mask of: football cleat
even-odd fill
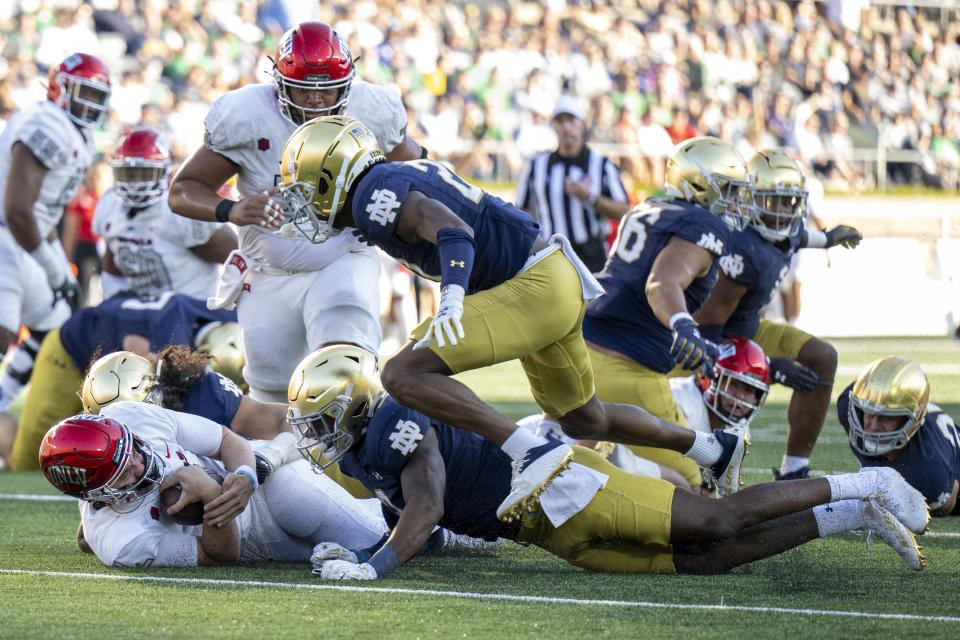
[[[717,492],[717,496],[721,498],[737,492],[742,484],[741,479],[741,472],[743,459],[747,454],[749,442],[745,436],[737,429],[726,429],[722,430],[714,430],[713,435],[722,446],[724,451],[718,460],[709,467],[715,481]]]
[[[926,530],[930,520],[930,513],[925,499],[921,493],[910,485],[896,470],[890,467],[863,467],[859,473],[870,473],[875,475],[875,489],[863,499],[873,501],[878,505],[888,510],[914,534],[921,534]]]
[[[545,444],[529,449],[522,458],[513,462],[513,475],[511,483],[511,491],[497,509],[497,516],[501,521],[508,522],[518,519],[526,509],[531,508],[549,484],[567,468],[572,460],[573,452],[571,446],[552,440]]]
[[[806,465],[789,473],[782,473],[778,468],[771,468],[775,481],[792,480],[796,480],[808,478],[811,470],[809,466]]]
[[[872,499],[867,501],[864,510],[865,524],[862,529],[868,533],[867,543],[869,548],[870,535],[875,534],[896,551],[910,568],[916,571],[922,570],[925,565],[925,559],[913,533],[908,530],[891,512],[879,505]]]

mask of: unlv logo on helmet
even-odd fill
[[[74,485],[80,490],[88,488],[87,475],[87,469],[78,466],[66,465],[54,465],[47,468],[45,472],[51,483],[62,489],[69,485]]]
[[[350,87],[354,74],[352,57],[344,39],[327,24],[316,22],[305,22],[287,32],[281,40],[276,53],[274,76],[277,87],[280,111],[289,120],[297,125],[320,116],[341,114],[347,105]],[[331,95],[323,94],[322,103],[316,101],[317,96],[308,93],[335,90]]]

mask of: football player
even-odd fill
[[[98,199],[91,230],[103,238],[106,244],[101,275],[104,299],[122,291],[131,291],[139,295],[158,295],[166,291],[172,291],[203,299],[215,294],[220,265],[237,246],[236,234],[226,224],[191,220],[171,213],[166,201],[172,162],[168,142],[154,130],[137,126],[122,135],[111,163],[116,184]]]
[[[934,516],[957,515],[957,497],[960,486],[960,435],[952,418],[935,404],[929,402],[930,385],[921,367],[912,361],[889,355],[867,365],[856,380],[842,392],[837,401],[838,419],[848,435],[851,449],[861,465],[889,466],[897,470],[915,488],[923,494]]]
[[[765,399],[769,389],[769,367],[762,349],[754,342],[741,338],[730,338],[719,343],[714,379],[700,374],[692,376],[670,378],[671,391],[688,427],[707,433],[718,429],[737,428],[749,436],[749,424],[756,416]],[[608,443],[576,442],[566,437],[556,422],[543,414],[525,417],[518,424],[566,442],[594,448],[616,466],[632,473],[665,479],[678,487],[690,489],[690,483],[673,468],[638,456],[625,446]]]
[[[242,561],[300,561],[310,557],[314,544],[329,539],[360,548],[373,546],[382,538],[385,526],[374,501],[335,500],[331,497],[343,489],[312,471],[303,459],[281,466],[260,486],[252,469],[254,455],[245,439],[204,418],[137,402],[117,402],[103,409],[100,415],[74,415],[51,428],[42,439],[39,458],[44,476],[59,490],[80,499],[81,528],[78,532],[78,544],[85,545],[107,566],[184,566],[227,565]],[[167,518],[198,498],[205,505],[202,525],[186,526]],[[179,484],[182,491],[179,501],[161,512],[159,490]],[[223,477],[222,484],[207,474]]]
[[[923,531],[930,519],[923,498],[892,469],[882,468],[789,483],[764,483],[719,500],[712,500],[658,479],[631,475],[611,465],[593,450],[574,446],[571,466],[524,509],[518,521],[498,520],[495,507],[510,492],[511,459],[501,449],[471,433],[431,419],[396,402],[378,383],[374,358],[354,346],[331,346],[312,354],[297,366],[289,387],[290,421],[299,435],[298,449],[315,465],[318,449],[333,461],[338,459],[344,472],[359,479],[378,496],[391,531],[384,547],[366,560],[339,545],[322,545],[313,556],[314,572],[325,579],[381,579],[409,559],[437,524],[460,534],[489,539],[500,537],[537,545],[575,565],[591,570],[630,573],[715,573],[784,551],[818,537],[858,528],[871,529],[895,549],[913,570],[924,566],[912,531]]]
[[[22,324],[30,330],[30,335],[13,354],[0,381],[0,412],[4,412],[31,375],[34,360],[46,333],[63,323],[79,303],[80,288],[57,236],[57,226],[94,158],[94,132],[107,111],[111,88],[106,68],[96,57],[80,53],[71,55],[50,70],[47,88],[47,100],[23,108],[10,115],[0,137],[0,194],[3,210],[0,220],[0,342],[0,355],[6,354],[9,345],[15,343]]]
[[[441,295],[437,314],[412,331],[411,340],[384,365],[384,385],[398,400],[436,419],[455,423],[499,445],[518,464],[514,490],[501,507],[503,517],[513,517],[569,463],[571,448],[522,429],[488,405],[450,375],[513,359],[521,360],[536,401],[571,437],[652,445],[679,451],[710,468],[722,484],[737,486],[744,439],[732,433],[700,434],[657,418],[634,406],[604,404],[595,397],[592,371],[580,327],[586,302],[603,291],[563,235],[540,238],[537,223],[519,209],[462,180],[441,164],[425,159],[388,164],[374,137],[359,121],[334,115],[309,122],[298,129],[285,144],[281,166],[282,194],[293,225],[315,242],[336,241],[345,227],[354,227],[363,237],[423,276],[440,281]]]
[[[77,394],[83,380],[83,374],[97,353],[125,350],[145,355],[173,344],[191,344],[200,328],[212,322],[232,322],[236,320],[235,313],[224,310],[208,310],[202,300],[168,292],[156,298],[115,296],[94,307],[80,309],[58,328],[47,333],[38,354],[36,372],[28,391],[8,462],[14,470],[37,469],[37,451],[44,434],[51,425],[68,416],[81,411],[81,401]]]
[[[634,404],[665,420],[685,426],[685,420],[672,395],[668,375],[675,367],[689,372],[700,369],[709,377],[717,355],[717,345],[701,336],[691,315],[703,303],[716,279],[716,261],[724,252],[731,229],[743,229],[748,222],[744,209],[749,183],[744,161],[730,144],[713,137],[696,137],[680,143],[669,153],[665,173],[665,189],[669,198],[651,198],[632,209],[620,225],[616,242],[598,279],[608,293],[589,303],[582,327],[597,383],[597,395],[602,401]],[[692,487],[700,485],[701,477],[698,466],[675,452],[631,447],[634,454],[678,470]],[[739,487],[717,487],[721,494]]]
[[[283,217],[270,193],[279,182],[280,150],[297,125],[318,116],[345,113],[363,122],[392,160],[420,158],[423,150],[406,135],[406,113],[398,95],[389,89],[354,79],[353,61],[344,39],[325,23],[305,22],[283,34],[275,56],[274,83],[251,85],[227,93],[215,101],[206,118],[204,143],[179,171],[172,184],[168,202],[174,212],[199,220],[232,222],[239,226],[240,250],[227,261],[216,304],[232,308],[236,303],[246,351],[245,375],[253,397],[261,400],[283,402],[292,367],[311,350],[331,342],[349,342],[377,354],[381,339],[378,282],[380,264],[375,250],[349,235],[319,246],[305,241],[288,225],[273,233]],[[236,202],[221,197],[217,192],[233,175],[242,198]]]
[[[720,263],[720,274],[707,300],[694,315],[704,336],[718,341],[721,336],[736,336],[754,339],[770,358],[771,380],[794,389],[788,409],[789,430],[781,468],[772,470],[776,479],[806,478],[810,471],[809,460],[829,406],[837,361],[836,351],[831,345],[791,325],[762,319],[760,313],[788,272],[793,254],[801,247],[828,248],[840,245],[853,249],[862,237],[855,228],[842,224],[827,232],[807,231],[803,226],[807,195],[802,172],[792,158],[782,150],[760,150],[747,163],[752,182],[750,227],[732,234]]]

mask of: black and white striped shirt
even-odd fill
[[[574,249],[591,271],[599,271],[604,265],[606,249],[605,243],[609,230],[609,222],[597,214],[592,206],[563,192],[566,179],[581,181],[587,176],[590,182],[591,200],[600,195],[622,202],[628,201],[617,167],[612,161],[585,146],[574,158],[563,158],[554,151],[544,151],[533,157],[525,166],[518,183],[516,205],[533,214],[540,224],[543,237],[548,238],[554,234],[563,234],[569,239]]]

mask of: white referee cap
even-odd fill
[[[561,114],[568,114],[580,120],[584,120],[584,112],[579,100],[570,95],[561,95],[558,99],[554,107],[553,114],[553,118]]]

